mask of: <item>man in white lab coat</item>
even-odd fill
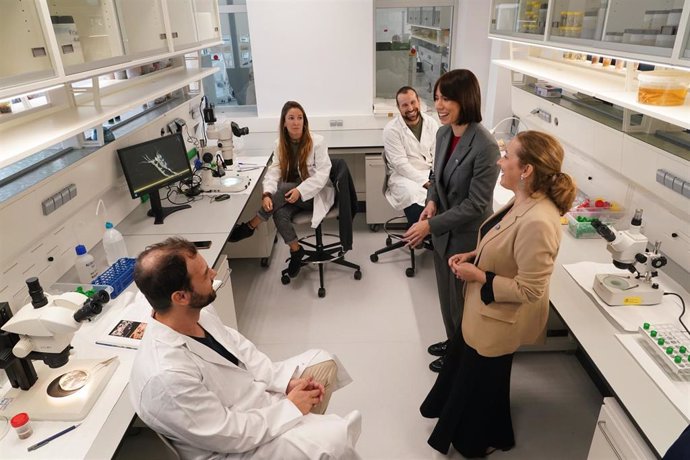
[[[135,272],[135,282],[153,309],[152,318],[147,327],[134,364],[129,386],[131,400],[138,415],[151,428],[169,439],[183,458],[196,459],[228,458],[235,459],[359,459],[354,447],[360,432],[360,415],[356,410],[345,417],[322,415],[332,391],[352,381],[336,359],[321,350],[311,350],[288,360],[274,363],[238,332],[223,325],[210,303],[216,298],[212,285],[215,274],[190,242],[180,238],[171,238],[149,248],[138,256]]]
[[[430,171],[432,167],[435,148],[436,135],[439,125],[435,119],[421,112],[419,98],[413,87],[405,86],[398,90],[396,97],[396,103],[400,113],[386,125],[383,132],[384,154],[386,159],[388,180],[385,195],[392,207],[404,212],[410,225],[417,222],[425,204]]]

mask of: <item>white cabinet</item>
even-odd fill
[[[656,458],[614,398],[605,398],[597,422],[587,460],[652,460]]]
[[[528,43],[547,45],[576,50],[589,51],[611,56],[631,58],[644,55],[643,61],[665,63],[686,66],[690,65],[688,45],[688,11],[690,3],[684,0],[553,0],[549,2],[536,0],[492,0],[492,18],[489,31],[491,35]]]
[[[382,224],[392,218],[402,216],[404,212],[395,210],[388,202],[384,195],[383,191],[386,174],[384,161],[381,154],[371,154],[365,157],[366,202],[366,221],[368,225]]]

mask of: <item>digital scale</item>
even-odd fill
[[[593,289],[600,298],[607,304],[611,306],[626,305],[653,305],[661,303],[663,296],[663,290],[655,283],[651,283],[647,282],[643,279],[639,279],[631,275],[626,276],[614,274],[596,274],[594,280]]]

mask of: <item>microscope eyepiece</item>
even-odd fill
[[[608,242],[613,242],[616,238],[616,236],[612,230],[606,225],[597,219],[594,219],[591,223],[592,227],[596,230],[598,234],[602,237]]]
[[[81,308],[74,313],[73,317],[76,322],[82,322],[102,312],[103,304],[107,303],[110,299],[108,292],[104,290],[100,290],[91,298],[86,300]]]
[[[244,135],[249,134],[249,129],[248,127],[244,127],[240,128],[238,124],[235,122],[231,122],[231,126],[232,132],[236,137],[240,137]]]
[[[41,287],[39,279],[36,277],[31,277],[27,279],[26,278],[26,282],[31,300],[32,305],[36,308],[40,308],[48,304],[48,300],[44,293],[43,288]]]

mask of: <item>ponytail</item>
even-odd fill
[[[572,177],[565,173],[559,172],[553,175],[552,181],[550,186],[546,192],[547,195],[556,206],[558,208],[560,215],[563,215],[570,210],[574,201],[576,194],[576,187]]]

